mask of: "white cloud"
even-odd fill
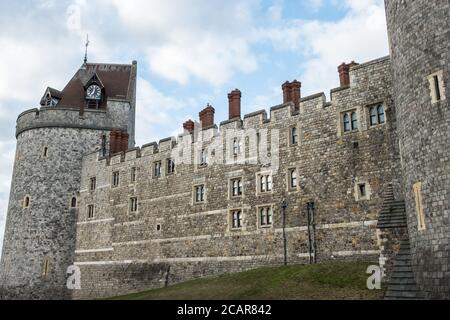
[[[148,81],[139,77],[137,87],[137,102],[136,135],[138,146],[152,141],[146,139],[158,140],[166,137],[163,132],[171,132],[174,136],[182,131],[182,125],[183,121],[189,118],[189,111],[198,107],[197,101],[193,98],[182,101],[173,97],[167,96],[159,91]]]
[[[302,91],[307,94],[328,90],[338,85],[337,67],[340,63],[353,61],[363,62],[389,54],[383,0],[365,0],[361,1],[349,0],[342,4],[350,10],[343,19],[333,22],[296,20],[282,21],[275,27],[255,29],[254,36],[255,41],[270,41],[275,49],[297,52],[303,56],[303,60],[299,61],[297,68],[302,82]]]
[[[222,85],[237,72],[253,72],[257,67],[257,60],[250,50],[245,31],[251,29],[252,17],[251,10],[254,6],[255,0],[244,3],[235,0],[231,1],[188,1],[125,1],[113,0],[120,18],[125,27],[133,33],[146,55],[146,60],[152,71],[164,78],[176,81],[184,85],[192,78],[198,78],[214,85]]]

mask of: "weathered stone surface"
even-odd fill
[[[450,204],[450,159],[448,153],[450,149],[450,116],[448,98],[450,91],[450,27],[449,23],[450,1],[437,1],[415,0],[416,1],[385,0],[392,62],[393,88],[398,124],[398,136],[402,151],[403,175],[402,192],[405,196],[408,225],[411,246],[413,267],[417,281],[422,290],[426,292],[428,298],[450,298],[450,226],[449,222]],[[413,185],[418,182],[422,182],[422,204],[425,217],[425,230],[419,230]],[[434,103],[428,77],[436,73],[442,74],[441,91],[441,101]]]

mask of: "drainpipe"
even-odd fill
[[[313,265],[316,261],[315,239],[315,230],[314,211],[315,209],[314,202],[308,202],[307,205],[307,216],[308,238],[308,243],[309,263]]]
[[[284,197],[281,204],[282,208],[282,222],[283,236],[283,240],[284,258],[284,264],[286,267],[287,263],[287,249],[286,230],[286,209],[288,205],[287,201]]]

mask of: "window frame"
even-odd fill
[[[342,127],[342,132],[345,134],[359,131],[360,130],[359,121],[359,116],[358,109],[354,108],[354,109],[347,110],[342,112],[341,113],[340,119]]]
[[[370,128],[375,127],[379,125],[384,125],[386,122],[386,109],[384,103],[380,103],[382,102],[368,106],[368,110],[367,115],[368,113],[368,124]]]
[[[96,177],[90,177],[89,184],[89,191],[92,192],[96,190]]]
[[[31,205],[31,196],[29,195],[25,195],[22,201],[22,208],[25,209],[29,209]]]
[[[134,214],[138,213],[138,198],[137,196],[133,196],[129,198],[129,204],[128,211],[130,214]]]
[[[274,190],[273,183],[273,175],[271,171],[262,171],[264,172],[260,172],[256,173],[256,194],[259,195],[265,194],[269,194],[273,193],[273,188]]]
[[[169,158],[167,159],[166,160],[166,167],[167,167],[166,171],[167,175],[170,175],[175,174],[176,170],[175,160],[173,158]]]
[[[95,217],[95,205],[93,204],[89,204],[85,207],[87,207],[87,219],[89,220],[93,220]],[[91,210],[92,207],[92,212]]]
[[[299,131],[297,126],[295,125],[289,128],[291,129],[289,131],[290,135],[290,144],[291,146],[295,146],[299,144]],[[295,129],[295,133],[294,135],[294,131]]]
[[[130,184],[132,184],[136,183],[137,179],[137,169],[136,167],[132,167],[130,170]]]
[[[273,204],[266,204],[264,205],[260,205],[256,207],[257,221],[257,225],[258,229],[264,229],[273,228],[274,226],[274,208]]]
[[[153,162],[153,178],[158,178],[162,176],[162,161],[158,160]]]
[[[112,182],[111,184],[113,188],[118,187],[119,187],[120,183],[120,171],[114,171],[112,174]]]
[[[229,198],[239,198],[243,196],[243,177],[234,177],[229,179]],[[235,188],[237,192],[237,194],[235,194],[235,193]],[[237,184],[235,187],[235,182],[237,182]]]
[[[202,204],[206,203],[206,184],[202,183],[204,184],[197,184],[193,186],[193,203],[196,204]],[[201,189],[200,193],[198,191],[200,187],[201,188],[200,191]],[[198,196],[200,195],[200,199]]]
[[[242,208],[235,208],[229,210],[229,229],[232,231],[237,231],[242,230],[244,226],[243,219],[244,217]],[[235,225],[235,220],[237,223],[237,225]]]
[[[298,180],[299,182],[298,175],[298,171],[297,167],[292,167],[287,169],[287,179],[288,191],[293,191],[298,190]],[[295,184],[293,187],[292,183],[293,179],[296,179],[295,180]],[[295,177],[293,178],[291,174],[295,173]]]

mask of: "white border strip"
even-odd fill
[[[75,253],[86,253],[101,252],[114,251],[114,248],[112,247],[108,248],[104,248],[94,249],[85,249],[75,250]]]
[[[94,220],[90,220],[79,222],[77,222],[77,225],[81,225],[95,223],[100,223],[113,221],[116,219],[112,218],[108,218],[104,219]]]

